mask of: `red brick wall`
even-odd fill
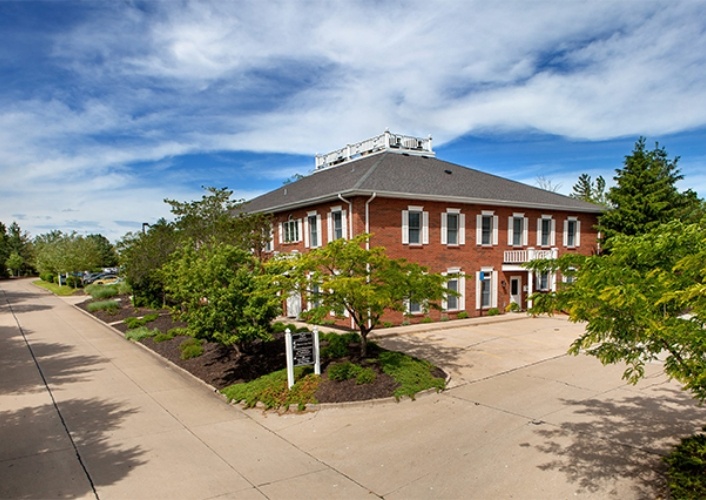
[[[371,245],[385,247],[390,258],[402,258],[419,263],[429,268],[431,272],[444,272],[450,268],[460,268],[465,275],[465,309],[469,316],[481,316],[481,311],[476,309],[476,273],[483,267],[491,267],[498,273],[497,288],[497,306],[501,313],[510,301],[510,277],[521,275],[523,286],[527,285],[527,271],[502,271],[505,250],[537,248],[537,220],[543,215],[551,215],[556,221],[556,245],[559,255],[569,252],[589,255],[597,251],[596,215],[591,214],[531,209],[519,207],[496,207],[492,206],[415,200],[403,200],[377,197],[369,204]],[[340,200],[275,215],[274,249],[281,252],[306,251],[303,234],[299,243],[278,244],[279,222],[290,218],[304,220],[308,212],[315,210],[321,215],[322,226],[321,237],[323,243],[328,242],[327,216],[332,206],[339,206],[348,212],[348,225],[352,224],[354,236],[365,232],[365,205],[370,197],[355,197],[349,199],[353,208]],[[429,243],[425,245],[402,245],[402,212],[410,206],[421,206],[429,215]],[[465,216],[465,244],[457,246],[441,245],[441,214],[450,208],[459,209]],[[476,216],[484,210],[493,211],[498,217],[498,245],[483,247],[476,243]],[[523,213],[529,220],[528,246],[514,247],[508,244],[508,218],[515,213]],[[570,216],[576,217],[581,222],[580,247],[573,249],[562,246],[564,221]],[[433,319],[454,318],[457,313],[432,311],[428,315]],[[397,324],[405,320],[401,313],[390,313],[383,321]],[[349,327],[349,319],[342,323]],[[422,318],[411,318],[412,323]],[[302,233],[306,229],[302,223]],[[527,294],[523,292],[523,302]]]

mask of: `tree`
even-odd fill
[[[554,184],[551,180],[543,176],[538,176],[535,182],[537,186],[541,189],[552,192],[558,192],[561,187],[561,183]]]
[[[56,274],[71,273],[78,273],[101,266],[102,258],[101,251],[95,240],[74,233],[70,234],[64,234],[57,230],[35,238],[35,264],[40,273]],[[74,286],[78,285],[78,281],[74,279]]]
[[[280,301],[275,292],[268,288],[270,280],[263,278],[263,264],[248,252],[229,244],[212,241],[196,247],[187,242],[181,246],[163,268],[164,283],[170,299],[175,303],[174,310],[178,318],[187,322],[189,333],[197,338],[213,340],[226,345],[238,344],[241,349],[246,349],[254,339],[269,339],[269,323],[280,313]]]
[[[554,293],[534,295],[532,313],[551,313],[558,310],[567,312],[571,321],[586,322],[586,332],[572,343],[569,353],[576,354],[583,352],[596,357],[604,364],[623,362],[628,364],[623,377],[633,384],[643,377],[645,363],[664,357],[664,369],[667,375],[679,381],[699,400],[706,401],[706,267],[706,219],[696,224],[686,224],[680,221],[672,221],[641,235],[615,235],[612,240],[611,251],[608,255],[590,256],[566,255],[554,261],[537,261],[530,266],[534,269],[558,271],[573,278],[573,282],[565,284]]]
[[[100,256],[100,260],[99,267],[114,267],[118,265],[118,256],[115,248],[106,237],[100,234],[91,234],[86,237],[86,240],[90,241],[94,245]]]
[[[590,174],[583,173],[579,177],[577,183],[572,187],[573,191],[570,195],[571,197],[606,207],[609,207],[609,203],[607,198],[607,194],[605,190],[606,186],[605,180],[602,176],[598,176],[593,183]]]
[[[700,208],[700,203],[693,192],[680,193],[674,184],[683,178],[677,166],[679,158],[669,159],[665,148],[656,144],[652,151],[647,151],[644,137],[638,140],[631,155],[625,156],[624,167],[616,170],[616,185],[609,190],[607,198],[613,208],[599,217],[599,228],[603,234],[604,241],[610,246],[610,239],[616,235],[622,234],[631,236],[646,233],[661,224],[675,219],[682,220]]]
[[[16,276],[19,276],[25,261],[17,252],[13,252],[8,258],[5,262],[6,267],[16,274]]]
[[[133,301],[136,306],[164,306],[166,302],[166,296],[163,279],[160,269],[168,262],[170,256],[178,246],[176,231],[173,224],[168,223],[165,219],[161,219],[152,224],[146,232],[132,233],[126,234],[118,244],[121,265],[125,277],[133,292]]]
[[[0,223],[0,263],[5,263],[10,256],[11,250],[7,240],[6,227],[1,221]],[[0,277],[7,277],[7,270],[5,266],[0,266]]]
[[[312,306],[304,314],[306,319],[317,325],[333,311],[340,316],[346,311],[352,319],[361,337],[361,356],[367,356],[367,336],[378,325],[383,314],[387,311],[404,311],[406,302],[411,301],[425,304],[429,307],[438,307],[438,303],[449,291],[445,285],[448,278],[438,274],[428,273],[426,268],[414,263],[407,262],[403,259],[390,259],[382,247],[365,248],[369,235],[361,235],[352,240],[339,239],[305,254],[287,255],[269,262],[271,272],[287,291],[303,292]]]

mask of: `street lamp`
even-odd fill
[[[148,227],[151,225],[143,221],[142,226],[142,232],[144,235],[146,231],[146,227]]]

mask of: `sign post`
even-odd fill
[[[304,332],[292,333],[288,327],[285,331],[285,338],[287,367],[288,389],[294,385],[294,366],[314,365],[314,370],[315,374],[320,375],[320,364],[318,328],[315,326],[313,332]]]

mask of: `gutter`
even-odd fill
[[[378,192],[373,192],[372,196],[366,201],[365,206],[365,233],[368,234],[370,233],[369,208],[370,203],[376,198]],[[370,250],[370,244],[369,239],[366,242],[366,250]]]
[[[340,200],[348,204],[348,215],[349,217],[348,230],[349,236],[348,234],[348,239],[353,239],[353,221],[352,206],[352,202],[351,202],[345,198],[339,193],[337,196]]]

